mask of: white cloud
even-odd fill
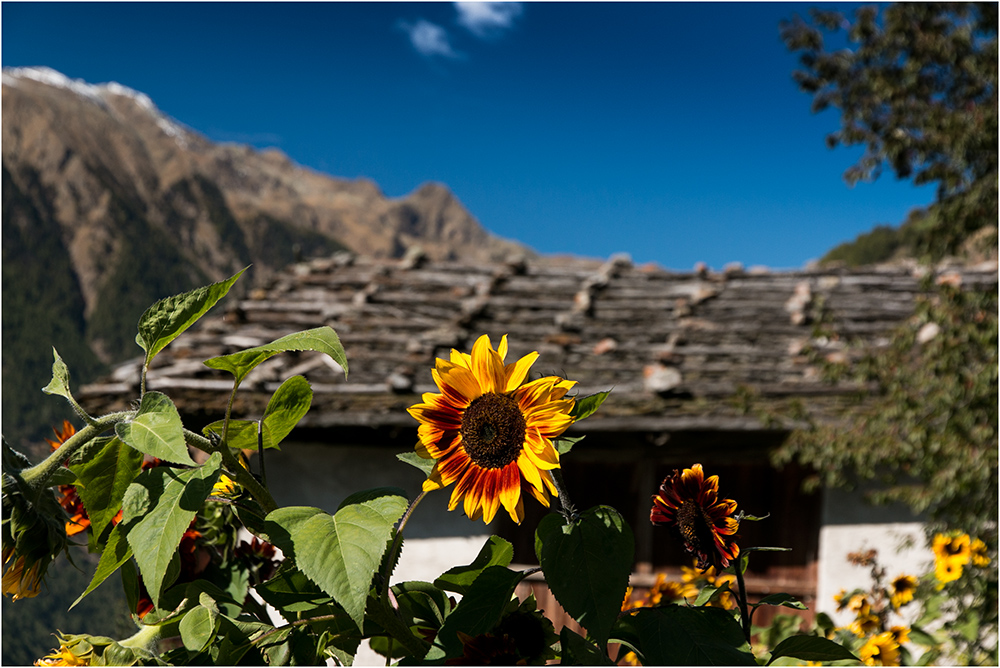
[[[458,22],[478,37],[484,37],[512,27],[513,21],[522,14],[522,5],[518,2],[486,2],[465,1],[453,3],[459,15]]]
[[[419,53],[427,57],[440,56],[451,58],[457,58],[461,56],[451,48],[447,32],[439,25],[421,19],[414,23],[400,22],[400,27],[406,31],[413,46]]]

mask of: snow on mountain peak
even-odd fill
[[[134,103],[153,117],[161,131],[173,138],[182,146],[186,145],[185,130],[179,125],[160,112],[149,97],[145,94],[113,81],[96,85],[87,83],[81,79],[72,79],[48,66],[33,67],[4,68],[2,74],[3,85],[16,86],[20,79],[28,79],[54,87],[66,89],[97,104],[107,110],[107,96],[111,95],[130,98]]]

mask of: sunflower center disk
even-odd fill
[[[470,404],[463,414],[461,430],[464,449],[473,462],[483,468],[502,468],[516,460],[523,447],[526,428],[526,422],[517,402],[511,396],[489,393],[479,397]]]
[[[677,510],[676,516],[679,530],[686,544],[696,552],[702,552],[710,549],[712,544],[710,536],[712,530],[709,522],[700,506],[695,501],[684,501]]]

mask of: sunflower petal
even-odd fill
[[[536,352],[532,352],[522,358],[516,362],[506,365],[504,371],[507,378],[506,385],[503,392],[511,392],[518,388],[524,381],[531,367],[540,355]]]

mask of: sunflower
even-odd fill
[[[971,559],[974,565],[981,567],[988,566],[991,560],[987,554],[987,549],[986,544],[979,538],[973,540],[970,547]]]
[[[696,464],[682,472],[675,471],[660,484],[659,494],[654,495],[650,519],[654,525],[666,525],[674,527],[679,533],[686,551],[698,557],[698,569],[705,570],[711,565],[720,571],[739,555],[739,548],[735,541],[739,523],[733,515],[738,505],[733,499],[718,499],[718,475],[705,479],[701,464]]]
[[[969,534],[960,534],[951,536],[942,534],[937,534],[933,540],[932,547],[936,560],[941,561],[953,561],[960,565],[964,565],[969,562],[971,555],[971,540]]]
[[[59,503],[66,512],[70,519],[65,522],[65,529],[68,536],[76,535],[86,530],[90,525],[89,517],[75,485],[59,485]],[[52,428],[57,440],[45,439],[54,453],[62,444],[76,433],[75,427],[67,420],[63,421],[62,429]]]
[[[890,582],[890,601],[893,608],[898,609],[913,600],[918,581],[916,577],[909,575],[899,575]]]
[[[891,627],[889,631],[892,635],[894,640],[901,646],[909,642],[909,633],[910,629],[908,627],[896,625]]]
[[[870,638],[859,650],[859,654],[865,665],[899,666],[899,646],[891,632],[884,632]]]
[[[856,618],[847,628],[858,637],[864,637],[870,633],[881,630],[881,622],[878,616],[868,613],[858,614]]]
[[[39,594],[44,573],[41,560],[28,562],[25,556],[15,556],[14,548],[8,547],[3,550],[5,570],[2,577],[2,590],[4,595],[11,595],[15,601],[21,598],[33,598]]]
[[[432,375],[442,394],[424,393],[422,402],[409,408],[408,412],[419,422],[417,452],[421,457],[437,460],[423,487],[426,492],[456,484],[449,502],[449,510],[454,510],[463,496],[465,515],[474,520],[481,518],[489,524],[502,504],[516,524],[524,518],[522,487],[545,506],[549,506],[549,496],[558,494],[550,471],[559,467],[559,455],[552,443],[575,419],[570,415],[575,401],[564,397],[576,382],[552,376],[525,383],[528,371],[539,355],[533,352],[510,364],[504,364],[507,352],[507,336],[503,337],[495,351],[488,336],[483,335],[475,342],[470,355],[452,349],[450,361],[438,359]]]

